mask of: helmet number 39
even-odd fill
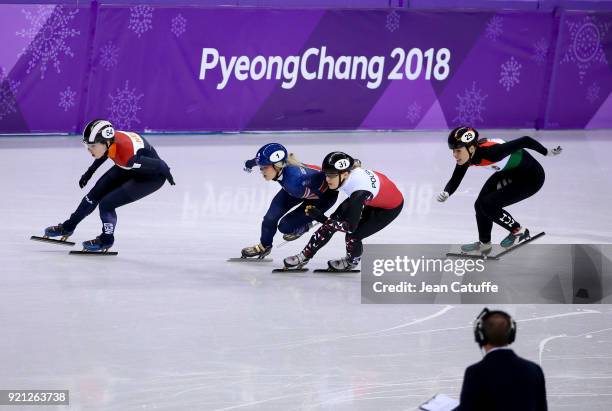
[[[274,163],[282,161],[284,159],[285,155],[284,151],[280,150],[277,150],[270,155],[270,161]]]

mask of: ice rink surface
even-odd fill
[[[470,169],[458,191],[443,205],[433,199],[450,177],[454,164],[443,133],[314,133],[189,136],[151,136],[147,138],[171,167],[177,186],[167,186],[139,202],[120,208],[114,250],[120,253],[115,257],[68,256],[68,248],[29,241],[29,237],[66,218],[109,164],[101,168],[84,191],[77,182],[92,160],[76,137],[0,138],[1,201],[0,274],[0,389],[70,389],[72,410],[412,410],[437,392],[458,396],[465,367],[482,357],[472,339],[471,323],[482,306],[398,305],[361,305],[359,275],[271,274],[284,258],[301,250],[309,236],[272,250],[273,263],[255,264],[226,263],[226,258],[239,256],[241,248],[258,243],[260,220],[279,185],[265,182],[256,170],[251,174],[242,172],[243,161],[253,157],[259,145],[272,141],[283,143],[304,162],[318,165],[328,151],[343,150],[361,159],[365,167],[386,173],[405,194],[405,210],[394,223],[365,243],[463,243],[477,240],[473,203],[489,172]],[[509,139],[531,134],[546,146],[563,145],[563,155],[553,158],[533,154],[546,170],[546,184],[534,197],[508,209],[522,225],[548,233],[541,241],[551,243],[612,243],[612,176],[610,131],[534,131],[508,130],[482,135]],[[546,376],[550,410],[612,410],[612,308],[607,305],[515,305],[496,307],[508,310],[519,321],[515,352],[542,365]],[[81,224],[71,239],[78,243],[98,236],[101,225],[96,211]],[[343,237],[339,235],[309,263],[313,269],[344,253]],[[496,226],[492,239],[499,242],[505,234]]]

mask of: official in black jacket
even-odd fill
[[[460,405],[454,411],[547,411],[547,406],[544,375],[539,365],[519,357],[507,346],[514,341],[516,334],[516,323],[507,313],[500,311],[489,311],[486,307],[475,321],[474,332],[476,341],[485,352],[484,359],[466,369],[460,399]]]

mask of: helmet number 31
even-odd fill
[[[350,163],[348,159],[341,159],[337,161],[336,161],[335,165],[334,165],[337,170],[343,170],[347,169],[350,165]]]

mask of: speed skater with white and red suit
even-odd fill
[[[359,263],[363,250],[362,240],[378,232],[391,223],[401,212],[404,202],[403,196],[394,183],[386,176],[380,172],[362,168],[360,162],[344,152],[331,152],[323,160],[322,169],[325,173],[329,189],[341,191],[349,197],[327,218],[322,211],[314,207],[307,208],[306,213],[314,218],[323,225],[315,232],[302,252],[294,256],[289,257],[284,260],[285,268],[302,268],[332,237],[335,232],[340,231],[345,232],[346,256],[336,260],[328,261],[329,270],[349,270],[356,267]]]

